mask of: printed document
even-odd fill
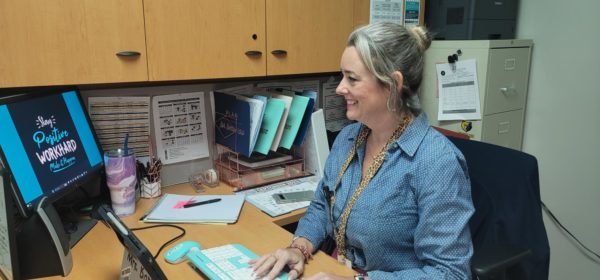
[[[336,89],[341,81],[333,77],[330,77],[327,82],[323,83],[323,104],[326,129],[329,131],[335,132],[339,131],[344,127],[351,122],[346,116],[346,102],[343,96],[336,94]]]
[[[309,177],[299,178],[273,184],[250,190],[238,192],[236,195],[245,196],[246,200],[254,205],[262,211],[273,217],[279,216],[293,211],[299,209],[309,207],[310,201],[296,202],[282,204],[278,204],[273,198],[273,194],[312,190],[312,191],[316,191],[318,184],[318,179],[313,176]]]
[[[206,126],[206,117],[204,109],[204,92],[191,92],[178,94],[162,95],[153,97],[153,110],[154,128],[157,150],[157,155],[164,164],[174,163],[208,157],[209,153]]]
[[[476,62],[473,58],[469,60],[459,61],[452,63],[436,64],[438,93],[439,99],[438,106],[438,120],[481,120],[481,113],[476,66]]]
[[[404,0],[371,0],[370,7],[370,23],[383,22],[392,22],[400,24],[403,24],[403,11],[404,13],[403,4]]]
[[[88,108],[89,114],[98,138],[103,150],[106,151],[123,147],[125,135],[129,133],[128,143],[128,147],[133,149],[137,158],[139,159],[150,156],[149,144],[150,140],[150,96],[137,97],[115,96],[105,97],[88,97]]]

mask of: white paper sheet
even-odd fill
[[[104,151],[112,150],[123,147],[125,135],[129,133],[128,143],[128,147],[133,149],[137,158],[144,162],[143,158],[150,156],[150,97],[146,96],[138,97],[114,96],[104,97],[88,97],[88,111],[96,133],[102,147]]]
[[[338,79],[331,77],[327,82],[323,83],[323,104],[325,119],[326,129],[330,131],[335,132],[339,131],[345,126],[351,122],[346,116],[346,102],[343,96],[336,94],[336,89],[340,82]]]
[[[468,59],[470,60],[458,61],[452,64],[446,63],[436,65],[439,103],[438,108],[438,120],[481,120],[481,112],[475,59]]]
[[[10,189],[8,186],[4,187],[4,180],[2,172],[3,172],[2,167],[0,167],[0,273],[4,275],[8,279],[13,279],[13,265],[11,257],[11,241],[10,237],[11,233],[9,231],[13,230],[13,228],[9,228],[9,226],[6,203],[6,196],[5,191],[8,191]],[[13,246],[17,246],[14,243]],[[1,159],[0,164],[2,164]]]
[[[400,24],[403,24],[403,11],[404,13],[403,4],[404,0],[371,0],[370,9],[370,23],[381,22],[392,22]]]
[[[153,97],[153,114],[155,138],[157,149],[157,155],[164,164],[168,164],[208,157],[209,153],[206,129],[206,115],[204,109],[204,92],[192,92],[179,94],[163,95]]]
[[[245,195],[246,200],[272,217],[274,217],[282,215],[298,209],[309,207],[310,201],[280,204],[276,203],[272,196],[272,194],[311,190],[316,191],[318,184],[318,182],[315,177],[304,177],[306,178],[301,178],[280,182],[262,187],[236,193],[238,195]]]

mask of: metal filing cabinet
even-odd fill
[[[521,150],[524,117],[528,85],[532,40],[470,40],[466,41],[433,41],[425,56],[424,78],[420,95],[422,107],[432,125],[458,132],[468,133],[472,139],[495,144],[519,150]],[[437,121],[438,111],[438,101],[436,69],[436,63],[448,63],[448,55],[459,54],[458,60],[476,59],[476,63],[479,95],[480,99],[482,120],[470,120],[470,131],[466,131],[469,123],[464,123],[460,120],[452,121]]]

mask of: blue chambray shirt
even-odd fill
[[[389,149],[384,162],[358,199],[349,216],[346,233],[347,255],[355,267],[366,270],[370,279],[471,279],[470,260],[473,251],[468,222],[474,211],[471,198],[470,186],[465,159],[458,149],[445,137],[429,126],[426,115],[422,112]],[[340,169],[350,150],[360,129],[361,123],[354,123],[344,128],[336,139],[326,163],[324,176],[319,184],[316,194],[305,215],[300,221],[295,236],[305,237],[318,247],[328,235],[333,237],[328,207],[322,188],[327,187],[332,191]],[[338,225],[343,208],[359,184],[366,143],[362,143],[346,171],[336,192],[336,202],[333,209],[333,221]]]

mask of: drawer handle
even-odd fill
[[[122,51],[115,54],[119,57],[138,57],[142,54],[140,52],[134,51]]]
[[[287,51],[283,50],[273,50],[271,53],[274,55],[280,56],[284,56],[287,55]]]
[[[516,89],[511,87],[512,88],[510,88],[502,87],[504,88],[500,88],[500,92],[505,95],[516,95],[517,93]]]
[[[252,50],[250,51],[246,51],[245,54],[246,56],[253,57],[259,57],[263,54],[262,53],[261,51]]]

